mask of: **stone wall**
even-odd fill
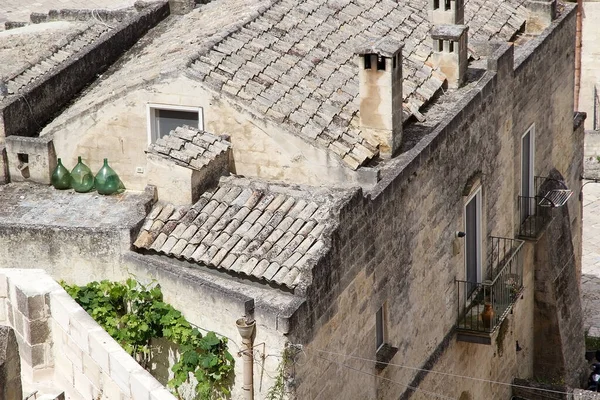
[[[353,172],[332,153],[317,147],[298,136],[287,133],[277,124],[264,120],[261,116],[252,114],[247,110],[235,107],[226,100],[193,80],[183,76],[171,78],[167,76],[150,86],[146,83],[138,87],[130,87],[126,92],[115,95],[103,95],[104,101],[92,100],[93,106],[83,110],[78,103],[42,130],[42,135],[51,135],[58,155],[66,164],[73,164],[80,154],[92,169],[101,167],[103,158],[111,154],[111,164],[129,189],[142,190],[148,182],[151,170],[145,154],[148,145],[147,120],[147,104],[159,104],[201,107],[206,132],[229,135],[232,146],[231,171],[240,175],[288,182],[318,185],[327,184],[354,186],[361,184],[372,185],[376,182],[376,173],[367,167]]]
[[[47,384],[64,390],[67,398],[75,400],[105,400],[124,399],[175,400],[173,396],[132,358],[43,270],[2,269],[0,273],[0,309],[6,310],[6,321],[15,328],[24,379],[32,385]]]
[[[56,279],[65,279],[71,283],[84,284],[94,280],[111,279],[120,280],[127,277],[127,271],[120,267],[122,254],[131,246],[131,234],[127,231],[121,231],[117,229],[96,229],[37,226],[0,226],[0,266],[5,268],[16,267],[31,267],[43,269]],[[15,265],[15,254],[19,254],[19,261]]]
[[[168,15],[168,3],[159,3],[149,7],[138,14],[123,21],[96,44],[90,48],[85,48],[70,62],[61,66],[43,79],[34,83],[25,89],[25,96],[10,96],[0,104],[0,108],[3,130],[0,136],[37,136],[40,126],[46,123],[80,91],[116,60],[121,54],[135,43],[142,35]]]
[[[23,396],[20,372],[21,372],[20,364],[19,351],[16,337],[13,329],[8,326],[0,326],[0,400],[5,400],[22,399]],[[4,311],[0,305],[0,320],[2,320],[2,313]]]
[[[296,366],[297,398],[430,398],[433,392],[456,398],[511,398],[511,387],[466,379],[449,380],[433,373],[417,372],[401,367],[422,368],[509,383],[514,376],[529,377],[534,374],[534,279],[539,269],[535,255],[544,249],[533,243],[526,243],[523,253],[525,291],[501,327],[494,333],[489,346],[455,341],[453,332],[457,319],[457,279],[465,279],[464,240],[456,239],[455,232],[464,230],[463,212],[467,197],[480,183],[483,197],[483,236],[515,237],[518,226],[517,196],[519,192],[521,137],[533,123],[536,128],[535,175],[545,176],[555,168],[564,176],[568,186],[578,193],[583,148],[579,130],[573,131],[573,83],[575,28],[575,11],[570,5],[550,29],[516,51],[515,66],[509,45],[500,45],[489,63],[489,70],[472,90],[461,99],[445,121],[407,153],[395,160],[376,188],[365,196],[359,193],[340,213],[340,224],[332,240],[333,249],[315,269],[312,286],[307,293],[308,300],[292,320],[292,341],[304,343],[308,361],[302,366]],[[385,341],[399,350],[389,365],[381,371],[375,370],[375,314],[384,303],[387,310]],[[574,256],[581,255],[580,204],[575,197],[568,204],[568,224]],[[561,331],[564,357],[583,354],[583,341],[571,331]],[[575,299],[569,297],[561,306],[576,314],[578,308]],[[578,319],[560,313],[557,317],[565,324]],[[580,265],[575,261],[565,274],[575,274]],[[566,378],[572,381],[575,371],[569,370]],[[548,67],[548,59],[556,60]],[[483,260],[487,249],[484,243]]]

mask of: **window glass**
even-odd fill
[[[187,125],[198,128],[199,124],[198,111],[192,111],[171,110],[163,109],[154,109],[154,118],[153,141],[164,136],[168,135],[171,131],[180,126]]]

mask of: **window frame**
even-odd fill
[[[376,336],[376,352],[380,351],[386,343],[386,331],[385,327],[386,323],[386,319],[385,304],[381,304],[383,305],[377,310],[376,315],[376,322],[375,326]]]
[[[157,133],[155,132],[156,110],[164,110],[188,112],[198,112],[198,129],[202,130],[204,129],[203,108],[199,106],[190,106],[178,105],[155,103],[147,103],[146,107],[147,121],[147,135],[148,145],[152,144],[159,138]]]
[[[467,208],[471,201],[475,200],[476,216],[475,214],[477,232],[476,233],[477,238],[476,239],[477,248],[476,255],[477,262],[476,277],[476,283],[481,283],[483,280],[483,210],[482,202],[483,203],[482,187],[478,186],[472,190],[464,203],[463,208],[464,218],[463,216],[464,232],[468,234],[467,219]],[[468,281],[469,276],[468,275],[468,238],[465,242],[464,261],[465,281]]]
[[[536,193],[535,192],[534,182],[535,178],[535,124],[533,124],[521,135],[521,139],[520,164],[520,169],[521,173],[520,178],[520,188],[521,196],[531,197],[535,197]],[[524,141],[526,134],[530,134],[529,146],[530,144],[529,155],[530,167],[528,172],[529,178],[529,184],[528,193],[523,193],[523,187],[524,165],[524,154],[523,149]]]

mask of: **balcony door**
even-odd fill
[[[465,252],[466,274],[466,280],[475,284],[470,286],[470,292],[482,281],[482,246],[481,235],[482,231],[481,222],[481,208],[482,203],[481,194],[481,189],[477,189],[468,199],[465,206]]]
[[[522,201],[526,203],[522,205],[522,209],[526,211],[521,213],[521,224],[530,216],[535,214],[535,201],[533,198],[535,197],[534,180],[534,126],[532,125],[526,133],[522,136],[521,145],[521,191]]]

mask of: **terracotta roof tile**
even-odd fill
[[[197,263],[251,276],[291,288],[295,287],[303,279],[310,279],[310,270],[317,260],[316,254],[325,246],[327,234],[337,223],[334,216],[351,191],[334,192],[325,189],[311,188],[306,189],[230,177],[223,179],[217,188],[203,194],[197,204],[187,207],[177,207],[167,204],[157,203],[149,214],[134,244],[137,249],[146,249]]]
[[[401,2],[390,0],[349,0],[341,2],[318,2],[303,0],[275,2],[264,13],[225,38],[190,64],[190,71],[198,72],[208,80],[207,74],[219,76],[215,87],[279,123],[286,123],[289,130],[308,139],[338,155],[350,168],[356,169],[379,153],[376,147],[367,146],[358,127],[351,125],[351,118],[337,118],[345,112],[351,117],[358,112],[358,83],[354,56],[358,46],[367,41],[385,53],[393,53],[399,43],[404,45],[404,117],[421,116],[419,109],[432,98],[442,86],[445,77],[438,71],[426,65],[432,54],[429,32],[431,28],[427,14],[428,0]],[[489,39],[509,40],[523,24],[526,14],[522,0],[467,0],[465,6],[465,19],[470,28],[470,37],[476,40]],[[344,132],[344,141],[332,125],[335,121]],[[236,91],[228,90],[235,80]],[[338,95],[342,89],[348,91],[346,96]]]
[[[198,129],[187,126],[178,127],[167,135],[157,140],[148,147],[148,152],[171,160],[178,164],[198,170],[228,150],[232,145],[224,138],[216,136]]]

